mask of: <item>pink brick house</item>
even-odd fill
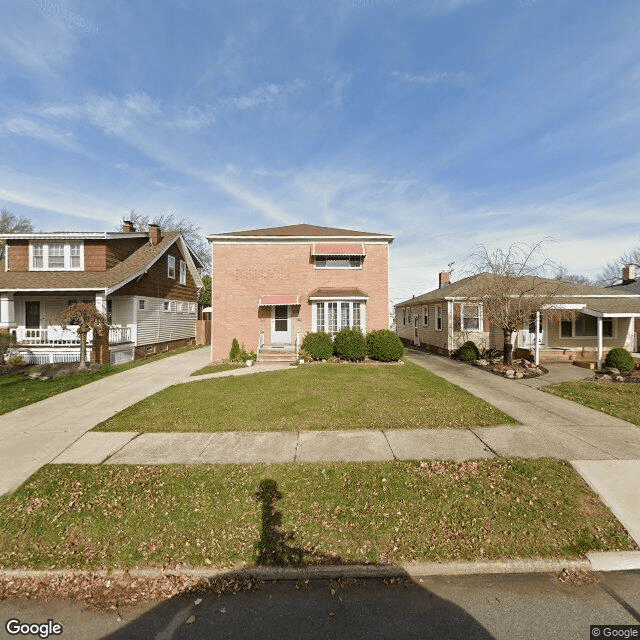
[[[389,327],[389,304],[388,289],[389,247],[394,238],[389,235],[301,224],[295,225],[209,235],[212,247],[212,361],[227,359],[234,336],[248,350],[257,351],[260,361],[276,356],[294,359],[307,332],[322,331],[334,334],[343,327],[359,326],[363,332]]]

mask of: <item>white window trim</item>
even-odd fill
[[[179,265],[179,283],[182,285],[186,285],[187,277],[186,261],[180,260]]]
[[[144,299],[139,299],[138,302],[138,310],[145,310],[146,308],[146,300]]]
[[[334,270],[363,270],[364,256],[339,256],[319,255],[315,255],[314,258],[314,269],[327,270],[327,269]],[[360,262],[359,266],[331,266],[327,265],[323,266],[319,266],[317,263],[317,259],[322,259],[326,260],[333,259],[344,259],[346,258],[350,259],[353,258],[359,258]]]
[[[175,257],[168,254],[167,259],[168,257],[167,266],[167,277],[171,279],[175,279],[176,275],[175,261]]]
[[[341,303],[349,303],[349,318],[353,319],[354,315],[353,308],[354,304],[360,305],[360,321],[359,325],[354,325],[359,327],[364,336],[366,332],[366,305],[364,300],[350,300],[342,298],[337,298],[318,301],[313,302],[312,307],[312,331],[315,332],[321,330],[330,333],[327,328],[329,315],[327,305],[330,303],[337,303],[336,318],[336,332],[343,328],[341,325]],[[317,309],[321,304],[324,311],[324,328],[319,330],[317,320]],[[355,326],[351,323],[350,327]]]
[[[442,309],[441,305],[435,305],[435,327],[434,327],[436,331],[441,331],[443,330],[443,326]]]
[[[429,326],[429,310],[428,305],[422,307],[423,324],[424,328]]]
[[[84,271],[84,242],[29,242],[29,271]],[[54,244],[59,244],[63,245],[63,253],[64,267],[49,268],[49,246]],[[80,249],[79,254],[79,267],[71,267],[71,245],[78,245]],[[34,267],[34,246],[42,246],[42,259],[43,267]]]
[[[482,332],[483,322],[483,313],[482,304],[478,303],[462,303],[460,306],[460,323],[461,331],[476,332]],[[469,329],[465,327],[465,317],[464,312],[465,304],[468,306],[473,306],[477,307],[478,311],[478,329]]]

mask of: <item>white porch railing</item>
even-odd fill
[[[298,358],[300,349],[300,330],[296,330],[296,339],[295,348],[296,358]]]
[[[257,348],[256,354],[258,355],[260,354],[260,350],[264,347],[265,343],[265,335],[263,330],[260,330],[259,332]]]
[[[75,346],[80,344],[80,340],[75,330],[58,327],[39,328],[37,329],[20,327],[10,330],[14,336],[16,345],[31,346],[48,346],[63,345]],[[114,344],[132,341],[132,329],[129,327],[111,327],[109,330],[109,344]],[[92,344],[93,340],[93,332],[89,331],[87,335],[87,344]]]

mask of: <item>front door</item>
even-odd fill
[[[40,301],[25,301],[25,327],[27,328],[36,329],[40,328]]]
[[[273,305],[272,320],[271,345],[291,345],[290,317],[290,307],[286,305]]]

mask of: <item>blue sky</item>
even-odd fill
[[[391,295],[395,302],[436,287],[438,271],[454,260],[461,276],[465,258],[479,242],[493,248],[550,237],[546,252],[574,272],[595,276],[605,263],[640,241],[640,3],[635,0],[342,0],[281,2],[186,0],[3,0],[0,10],[0,206],[31,218],[38,230],[113,230],[130,209],[152,216],[165,212],[194,219],[205,234],[302,222],[392,234]]]

